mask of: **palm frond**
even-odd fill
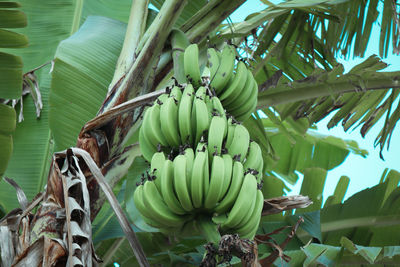
[[[327,171],[339,165],[343,162],[350,152],[365,157],[368,153],[367,151],[359,148],[356,142],[352,141],[347,141],[331,136],[322,135],[312,130],[306,131],[308,124],[300,125],[305,121],[301,119],[299,123],[293,122],[280,121],[279,116],[273,117],[273,112],[267,112],[268,118],[251,118],[243,124],[249,129],[251,139],[258,141],[262,144],[265,176],[263,180],[267,183],[269,179],[274,179],[278,177],[290,184],[295,184],[298,178],[297,172],[304,173],[305,169],[312,167],[317,167]],[[261,124],[264,129],[264,134],[261,133],[257,124]]]
[[[306,116],[311,124],[321,120],[331,113],[337,111],[328,124],[329,129],[341,122],[345,131],[362,125],[361,132],[363,136],[386,114],[385,124],[376,140],[375,145],[380,145],[381,152],[385,145],[389,145],[390,139],[397,122],[400,118],[400,109],[397,98],[399,92],[398,87],[399,72],[379,72],[387,66],[376,56],[372,56],[356,66],[347,74],[343,74],[344,70],[342,66],[338,65],[330,71],[317,70],[314,74],[309,76],[304,80],[289,82],[285,79],[279,80],[274,88],[260,88],[264,91],[259,94],[259,107],[274,105],[274,109],[280,114],[282,120],[290,118],[295,120]]]
[[[279,46],[285,47],[290,39],[312,54],[312,46],[314,41],[319,38],[324,46],[325,52],[335,55],[342,55],[348,58],[350,55],[363,57],[367,48],[368,43],[371,38],[373,24],[379,21],[381,29],[379,40],[379,55],[382,57],[387,57],[390,46],[390,42],[392,42],[391,48],[395,54],[399,54],[400,50],[400,44],[399,40],[400,32],[400,25],[399,14],[400,6],[394,1],[389,0],[381,1],[375,0],[367,1],[359,0],[345,1],[341,0],[323,1],[298,1],[294,0],[275,5],[270,7],[260,13],[274,11],[278,16],[268,17],[264,16],[264,21],[258,25],[263,23],[268,33],[264,35],[258,52],[259,56],[263,51],[269,50],[269,46],[273,40],[279,39]],[[279,10],[283,14],[278,14]],[[282,11],[284,8],[286,12]]]

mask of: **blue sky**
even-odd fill
[[[337,182],[342,175],[346,175],[350,177],[350,184],[345,197],[346,198],[363,189],[374,186],[378,183],[385,168],[394,169],[400,172],[400,162],[397,155],[400,150],[400,130],[398,126],[394,132],[391,139],[389,151],[385,149],[383,153],[385,161],[379,158],[379,147],[373,148],[374,141],[379,132],[382,127],[384,121],[382,120],[369,131],[365,138],[362,138],[359,132],[359,128],[345,132],[340,125],[328,130],[326,126],[329,118],[322,121],[317,125],[320,133],[332,135],[345,139],[356,140],[361,148],[368,150],[369,155],[366,159],[356,155],[350,154],[343,164],[328,172],[324,193],[324,200],[333,193]],[[371,40],[369,44],[364,58],[352,58],[348,59],[338,58],[337,60],[344,65],[346,72],[356,65],[360,63],[371,55],[375,54],[379,54],[378,45],[380,27],[376,22],[373,28]],[[259,11],[266,7],[260,0],[248,0],[230,17],[234,21],[241,21],[249,14]],[[390,65],[383,71],[396,71],[400,70],[400,56],[394,55],[389,51],[388,57],[382,60]],[[302,179],[300,179],[290,194],[297,194],[300,190]],[[275,3],[282,1],[271,1]],[[382,18],[378,18],[378,22]]]

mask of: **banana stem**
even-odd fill
[[[210,219],[211,218],[200,218],[197,223],[198,228],[200,231],[202,235],[207,241],[212,243],[218,247],[219,242],[221,238],[221,236],[217,228],[217,225],[213,223]]]
[[[355,85],[359,84],[359,77],[354,75],[345,75],[333,81],[328,82],[326,81],[320,82],[309,86],[297,89],[288,87],[284,88],[280,88],[276,87],[270,90],[266,90],[258,95],[258,100],[257,109],[259,109],[277,105],[291,103],[303,100],[307,100],[325,96],[329,96],[335,94],[339,94],[353,92],[359,92],[360,88]],[[400,72],[379,72],[381,73],[376,73],[367,77],[363,77],[364,86],[363,91],[375,90],[379,90],[391,88],[399,88],[398,76]]]
[[[183,68],[184,64],[184,51],[186,48],[190,43],[184,32],[178,29],[173,29],[171,33],[172,56],[174,72],[174,76],[180,84],[185,83],[186,81],[185,73]]]
[[[139,95],[147,93],[150,91],[152,83],[152,79],[149,79],[153,73],[167,38],[173,25],[183,9],[186,2],[185,0],[167,0],[164,3],[160,11],[151,25],[144,34],[135,51],[140,51],[132,66],[123,78],[117,82],[116,86],[113,87],[98,114],[100,114],[111,108]]]
[[[246,1],[244,0],[224,0],[222,1],[216,0],[211,1],[203,8],[190,20],[182,26],[183,32],[184,30],[188,37],[193,43],[198,43],[200,42],[225,19],[242,4]]]
[[[178,0],[166,0],[160,11],[154,20],[150,28],[154,29],[149,36],[129,71],[124,77],[119,80],[109,93],[102,106],[98,114],[99,115],[112,108],[130,99],[147,93],[151,90],[153,82],[153,77],[155,69],[166,40],[168,37],[171,29],[183,8],[186,1]],[[110,156],[116,155],[121,149],[121,144],[125,142],[130,128],[138,122],[143,109],[139,108],[131,113],[122,115],[114,121],[110,128],[114,129],[112,133],[109,133],[108,140],[111,140],[110,145]]]
[[[133,0],[132,3],[129,19],[127,28],[125,38],[121,52],[117,62],[116,67],[112,81],[109,86],[108,90],[110,91],[114,86],[128,71],[132,66],[135,59],[135,52],[137,48],[139,42],[144,32],[146,26],[146,22],[148,13],[148,8],[149,0]]]

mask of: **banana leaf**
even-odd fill
[[[29,40],[29,46],[22,49],[3,49],[1,50],[21,57],[24,63],[22,71],[27,72],[53,59],[59,43],[74,33],[89,15],[96,14],[125,20],[129,15],[129,8],[123,8],[111,1],[101,1],[109,8],[101,8],[97,1],[90,0],[80,1],[65,1],[61,2],[32,0],[20,0],[21,10],[26,14],[28,27],[21,29],[13,29],[13,31],[26,35]],[[30,95],[23,98],[23,108],[24,121],[17,124],[14,136],[14,151],[9,163],[5,175],[15,180],[24,191],[28,199],[32,199],[38,192],[42,191],[47,179],[48,171],[51,156],[54,149],[54,142],[50,131],[48,117],[49,105],[48,100],[51,83],[59,81],[51,81],[50,66],[35,71],[42,96],[43,106],[41,117],[37,120],[35,112],[36,106]],[[0,180],[0,205],[7,211],[19,207],[14,188]],[[102,55],[99,55],[100,60]]]
[[[26,26],[27,20],[25,15],[21,10],[8,8],[19,8],[20,4],[16,2],[8,2],[0,6],[0,82],[0,146],[2,149],[0,153],[0,178],[2,177],[7,167],[13,151],[13,139],[12,135],[15,129],[16,119],[16,113],[10,106],[4,105],[14,99],[21,97],[22,93],[22,87],[23,79],[22,68],[23,64],[20,56],[13,54],[1,52],[10,48],[24,48],[28,43],[27,37],[14,31],[17,28],[22,28]]]

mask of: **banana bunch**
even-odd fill
[[[194,156],[193,149],[187,148],[184,153],[179,155],[173,160],[165,156],[164,152],[158,152],[153,155],[151,162],[151,172],[147,174],[147,178],[142,174],[142,181],[137,184],[133,199],[136,207],[141,214],[144,221],[151,226],[167,231],[176,231],[182,227],[186,222],[194,217],[188,213],[194,209],[188,194],[187,180],[187,175],[192,173],[191,171],[194,160]]]
[[[250,169],[246,171],[238,156],[234,159],[228,154],[219,154],[215,151],[209,159],[208,145],[202,140],[198,145],[196,151],[191,148],[187,148],[173,159],[160,152],[155,153],[152,158],[150,171],[147,175],[147,179],[142,178],[134,193],[134,203],[146,223],[165,232],[179,232],[191,221],[197,221],[200,230],[205,216],[207,216],[226,233],[237,233],[243,238],[253,238],[260,220],[262,205],[264,199],[255,175],[255,171]]]
[[[235,117],[239,121],[243,121],[247,119],[255,109],[257,104],[258,86],[256,81],[244,62],[240,61],[235,65],[236,51],[233,46],[227,45],[220,52],[213,48],[207,49],[207,66],[199,66],[199,50],[197,44],[191,44],[185,49],[184,56],[184,71],[189,83],[192,83],[195,88],[202,86],[208,86],[219,98],[223,106],[229,114]]]
[[[145,112],[142,125],[139,134],[139,142],[142,153],[146,160],[151,161],[154,154],[161,151],[175,155],[179,153],[178,149],[183,146],[194,147],[199,143],[202,136],[207,143],[210,162],[213,154],[222,154],[222,152],[229,154],[232,158],[236,157],[244,164],[246,169],[252,169],[258,172],[261,177],[263,165],[262,154],[261,149],[257,143],[250,140],[248,130],[231,116],[227,116],[218,97],[207,95],[207,89],[204,87],[200,87],[195,94],[193,85],[189,84],[183,89],[178,86],[174,86],[169,95],[164,94],[150,107]]]
[[[172,88],[169,93],[161,95],[154,104],[145,111],[142,126],[139,133],[139,141],[141,150],[143,155],[146,160],[150,161],[154,153],[161,151],[168,153],[172,150],[177,154],[179,146],[184,145],[195,147],[203,133],[209,129],[212,116],[217,115],[226,119],[225,111],[218,97],[216,97],[205,87],[201,87],[195,92],[192,83],[185,86],[181,86],[177,85]]]
[[[228,198],[234,203],[228,208],[228,212],[226,206],[221,205],[216,209],[218,215],[213,217],[212,219],[215,224],[219,225],[220,231],[225,234],[231,233],[235,233],[239,234],[240,238],[245,239],[243,238],[253,239],[260,223],[262,208],[263,208],[264,200],[263,194],[261,190],[262,185],[257,183],[256,178],[251,171],[243,173],[245,174],[241,176],[241,186],[237,187],[233,198]],[[237,160],[235,168],[237,169],[243,168]]]
[[[188,135],[199,140],[194,151],[190,144],[180,145],[178,156],[171,153],[167,156],[163,151],[153,153],[150,162],[150,174],[148,179],[140,184],[135,192],[134,199],[136,206],[141,213],[145,222],[152,226],[168,231],[178,231],[190,220],[195,220],[200,216],[217,217],[213,224],[220,222],[221,229],[228,233],[238,233],[244,238],[253,238],[261,215],[260,206],[263,199],[260,189],[257,194],[257,185],[261,183],[263,165],[262,152],[258,144],[251,140],[247,129],[231,117],[217,111],[218,105],[214,104],[211,112],[206,112],[208,121],[203,128],[197,132],[200,136]],[[147,198],[153,198],[153,208],[145,209],[149,202]],[[255,213],[254,217],[249,213],[243,214],[245,211]],[[212,105],[214,100],[219,98],[213,98],[209,100]],[[200,101],[207,107],[203,100],[196,98]],[[226,222],[221,219],[226,217]],[[199,220],[200,224],[205,220]],[[194,128],[198,127],[196,122]],[[172,99],[169,95],[167,99]],[[187,137],[185,141],[191,138]]]
[[[253,239],[259,225],[264,199],[261,190],[264,163],[260,146],[250,139],[249,131],[239,122],[246,120],[256,108],[257,102],[258,86],[251,72],[243,61],[236,62],[236,49],[228,44],[220,52],[213,48],[207,49],[207,64],[202,64],[199,55],[199,50],[197,44],[190,44],[181,55],[176,49],[174,56],[174,68],[182,71],[179,65],[183,63],[183,72],[176,79],[175,85],[166,89],[167,93],[162,95],[144,112],[142,125],[139,132],[140,148],[145,159],[150,162],[150,171],[144,174],[134,193],[133,200],[146,223],[167,233],[189,233],[200,232],[209,242],[218,242],[221,233],[231,234],[236,233],[242,238]],[[172,42],[178,42],[180,33],[176,32]],[[177,84],[186,79],[187,83]]]

